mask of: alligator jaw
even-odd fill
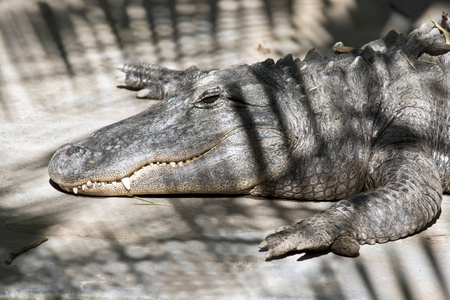
[[[78,185],[68,185],[58,184],[61,189],[74,194],[78,194],[102,196],[115,195],[131,195],[135,194],[135,188],[132,183],[145,174],[146,174],[160,170],[163,168],[178,169],[194,162],[211,150],[210,150],[202,154],[182,161],[158,162],[152,162],[136,170],[130,175],[116,180],[106,181],[91,181],[89,180],[82,184]]]

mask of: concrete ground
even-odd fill
[[[267,262],[257,247],[267,232],[281,225],[291,224],[331,205],[323,202],[297,202],[250,197],[198,197],[180,196],[145,198],[158,203],[153,206],[139,199],[127,197],[100,198],[76,196],[60,192],[50,185],[47,170],[48,161],[59,145],[77,140],[94,130],[140,112],[148,106],[149,102],[136,99],[131,91],[116,88],[114,66],[122,62],[147,61],[183,69],[194,63],[203,68],[214,68],[242,62],[249,63],[291,52],[300,57],[312,46],[324,49],[341,39],[348,45],[358,46],[394,27],[404,31],[427,20],[427,14],[439,18],[440,10],[450,11],[449,4],[429,0],[427,4],[401,5],[402,1],[358,1],[354,0],[316,1],[212,1],[136,1],[88,0],[38,1],[0,1],[0,200],[0,298],[46,298],[239,299],[450,299],[450,196],[444,198],[442,214],[435,224],[420,234],[384,245],[362,246],[358,258],[345,258],[330,253],[308,254],[300,253]],[[20,255],[9,265],[2,262],[12,253],[44,237],[49,240]]]

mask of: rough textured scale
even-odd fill
[[[259,247],[267,250],[267,259],[295,250],[331,250],[342,255],[357,256],[360,244],[382,242],[398,239],[422,230],[439,216],[443,192],[450,192],[450,112],[449,87],[450,53],[439,30],[423,25],[407,36],[391,33],[354,51],[332,51],[324,57],[312,49],[303,61],[287,56],[277,62],[269,60],[252,65],[241,65],[219,70],[204,71],[194,68],[183,71],[175,71],[148,64],[121,66],[125,75],[120,78],[127,87],[140,89],[137,96],[164,100],[137,115],[98,130],[79,142],[62,146],[54,155],[49,165],[50,178],[63,189],[73,193],[99,196],[149,194],[191,193],[249,194],[270,197],[316,200],[339,200],[330,208],[292,226],[285,226],[268,235]]]

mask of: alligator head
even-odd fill
[[[289,158],[289,150],[299,138],[287,132],[295,132],[296,116],[289,104],[293,93],[300,88],[289,73],[290,68],[268,61],[250,66],[240,65],[225,69],[206,72],[196,70],[186,77],[177,89],[176,93],[139,114],[100,129],[78,142],[64,145],[55,153],[49,165],[50,179],[66,191],[82,194],[106,196],[110,195],[196,193],[244,194],[273,177],[286,165]],[[284,60],[285,64],[292,64],[292,57]]]

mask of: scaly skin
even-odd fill
[[[192,67],[184,71],[177,71],[146,63],[143,63],[138,66],[126,64],[128,65],[119,66],[119,70],[126,74],[117,78],[120,81],[130,88],[136,89],[140,89],[137,95],[140,98],[145,98],[157,100],[161,100],[173,96],[177,87],[184,78],[187,73],[197,70],[196,67]]]
[[[55,154],[49,165],[50,178],[68,192],[101,196],[141,194],[196,193],[244,194],[293,199],[324,200],[339,200],[330,208],[292,226],[285,226],[268,235],[259,247],[266,250],[268,259],[296,250],[330,250],[341,255],[357,256],[360,245],[399,239],[423,229],[439,215],[443,192],[450,192],[450,108],[449,87],[450,53],[440,32],[424,25],[407,37],[391,32],[383,39],[369,43],[360,50],[346,53],[331,52],[325,58],[312,50],[303,61],[288,56],[275,63],[270,60],[250,66],[242,65],[220,70],[204,71],[193,68],[181,72],[147,64],[122,66],[121,70],[126,74],[119,79],[128,87],[140,90],[137,96],[153,99],[166,99],[140,114],[98,130],[80,142],[63,146]]]

